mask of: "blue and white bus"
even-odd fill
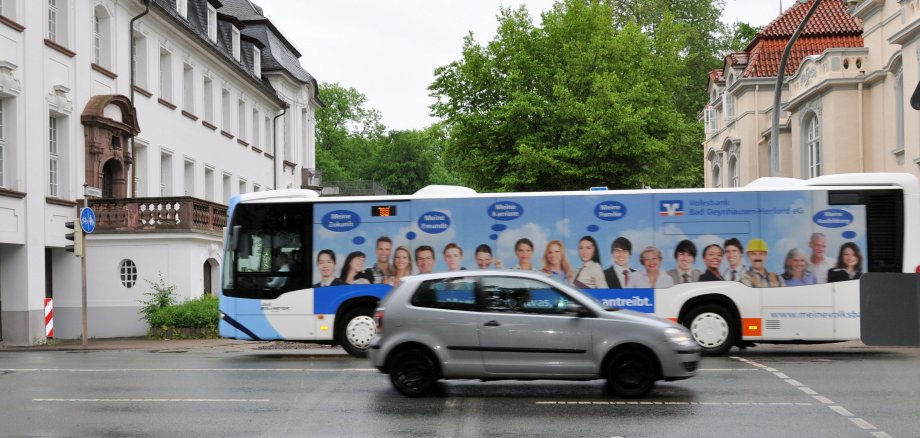
[[[860,338],[859,276],[864,272],[920,272],[920,246],[904,242],[920,242],[916,225],[920,216],[920,185],[912,174],[834,174],[807,180],[763,178],[743,188],[598,191],[478,194],[469,189],[434,186],[406,196],[360,197],[322,197],[309,190],[283,190],[245,194],[231,199],[225,244],[220,333],[225,338],[338,343],[353,355],[361,356],[376,331],[372,310],[402,275],[476,268],[533,269],[583,288],[607,305],[656,314],[688,326],[706,354],[723,354],[733,346],[767,343],[846,341]]]

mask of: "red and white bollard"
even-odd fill
[[[47,338],[53,338],[54,334],[53,329],[53,302],[52,298],[44,298],[44,308],[45,330]]]

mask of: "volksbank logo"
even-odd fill
[[[663,200],[659,202],[659,216],[681,216],[685,215],[683,207],[683,201],[679,200]]]

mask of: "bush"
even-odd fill
[[[148,321],[151,327],[194,328],[216,328],[219,320],[219,299],[215,296],[205,296],[179,304],[163,307],[156,310],[152,313]]]
[[[139,312],[150,327],[155,325],[151,319],[153,314],[159,310],[171,306],[176,303],[175,293],[176,285],[166,285],[162,272],[158,272],[159,279],[156,283],[146,279],[144,280],[153,288],[153,292],[147,292],[143,294],[151,298],[144,300],[139,300],[142,306]]]

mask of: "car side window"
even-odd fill
[[[531,279],[507,277],[484,277],[481,283],[481,290],[485,310],[492,312],[509,312],[539,314],[566,314],[567,304],[574,301],[562,292],[546,283]]]
[[[476,280],[469,278],[444,278],[446,279],[429,280],[421,283],[412,298],[411,304],[418,307],[422,307],[455,310],[476,310]]]

